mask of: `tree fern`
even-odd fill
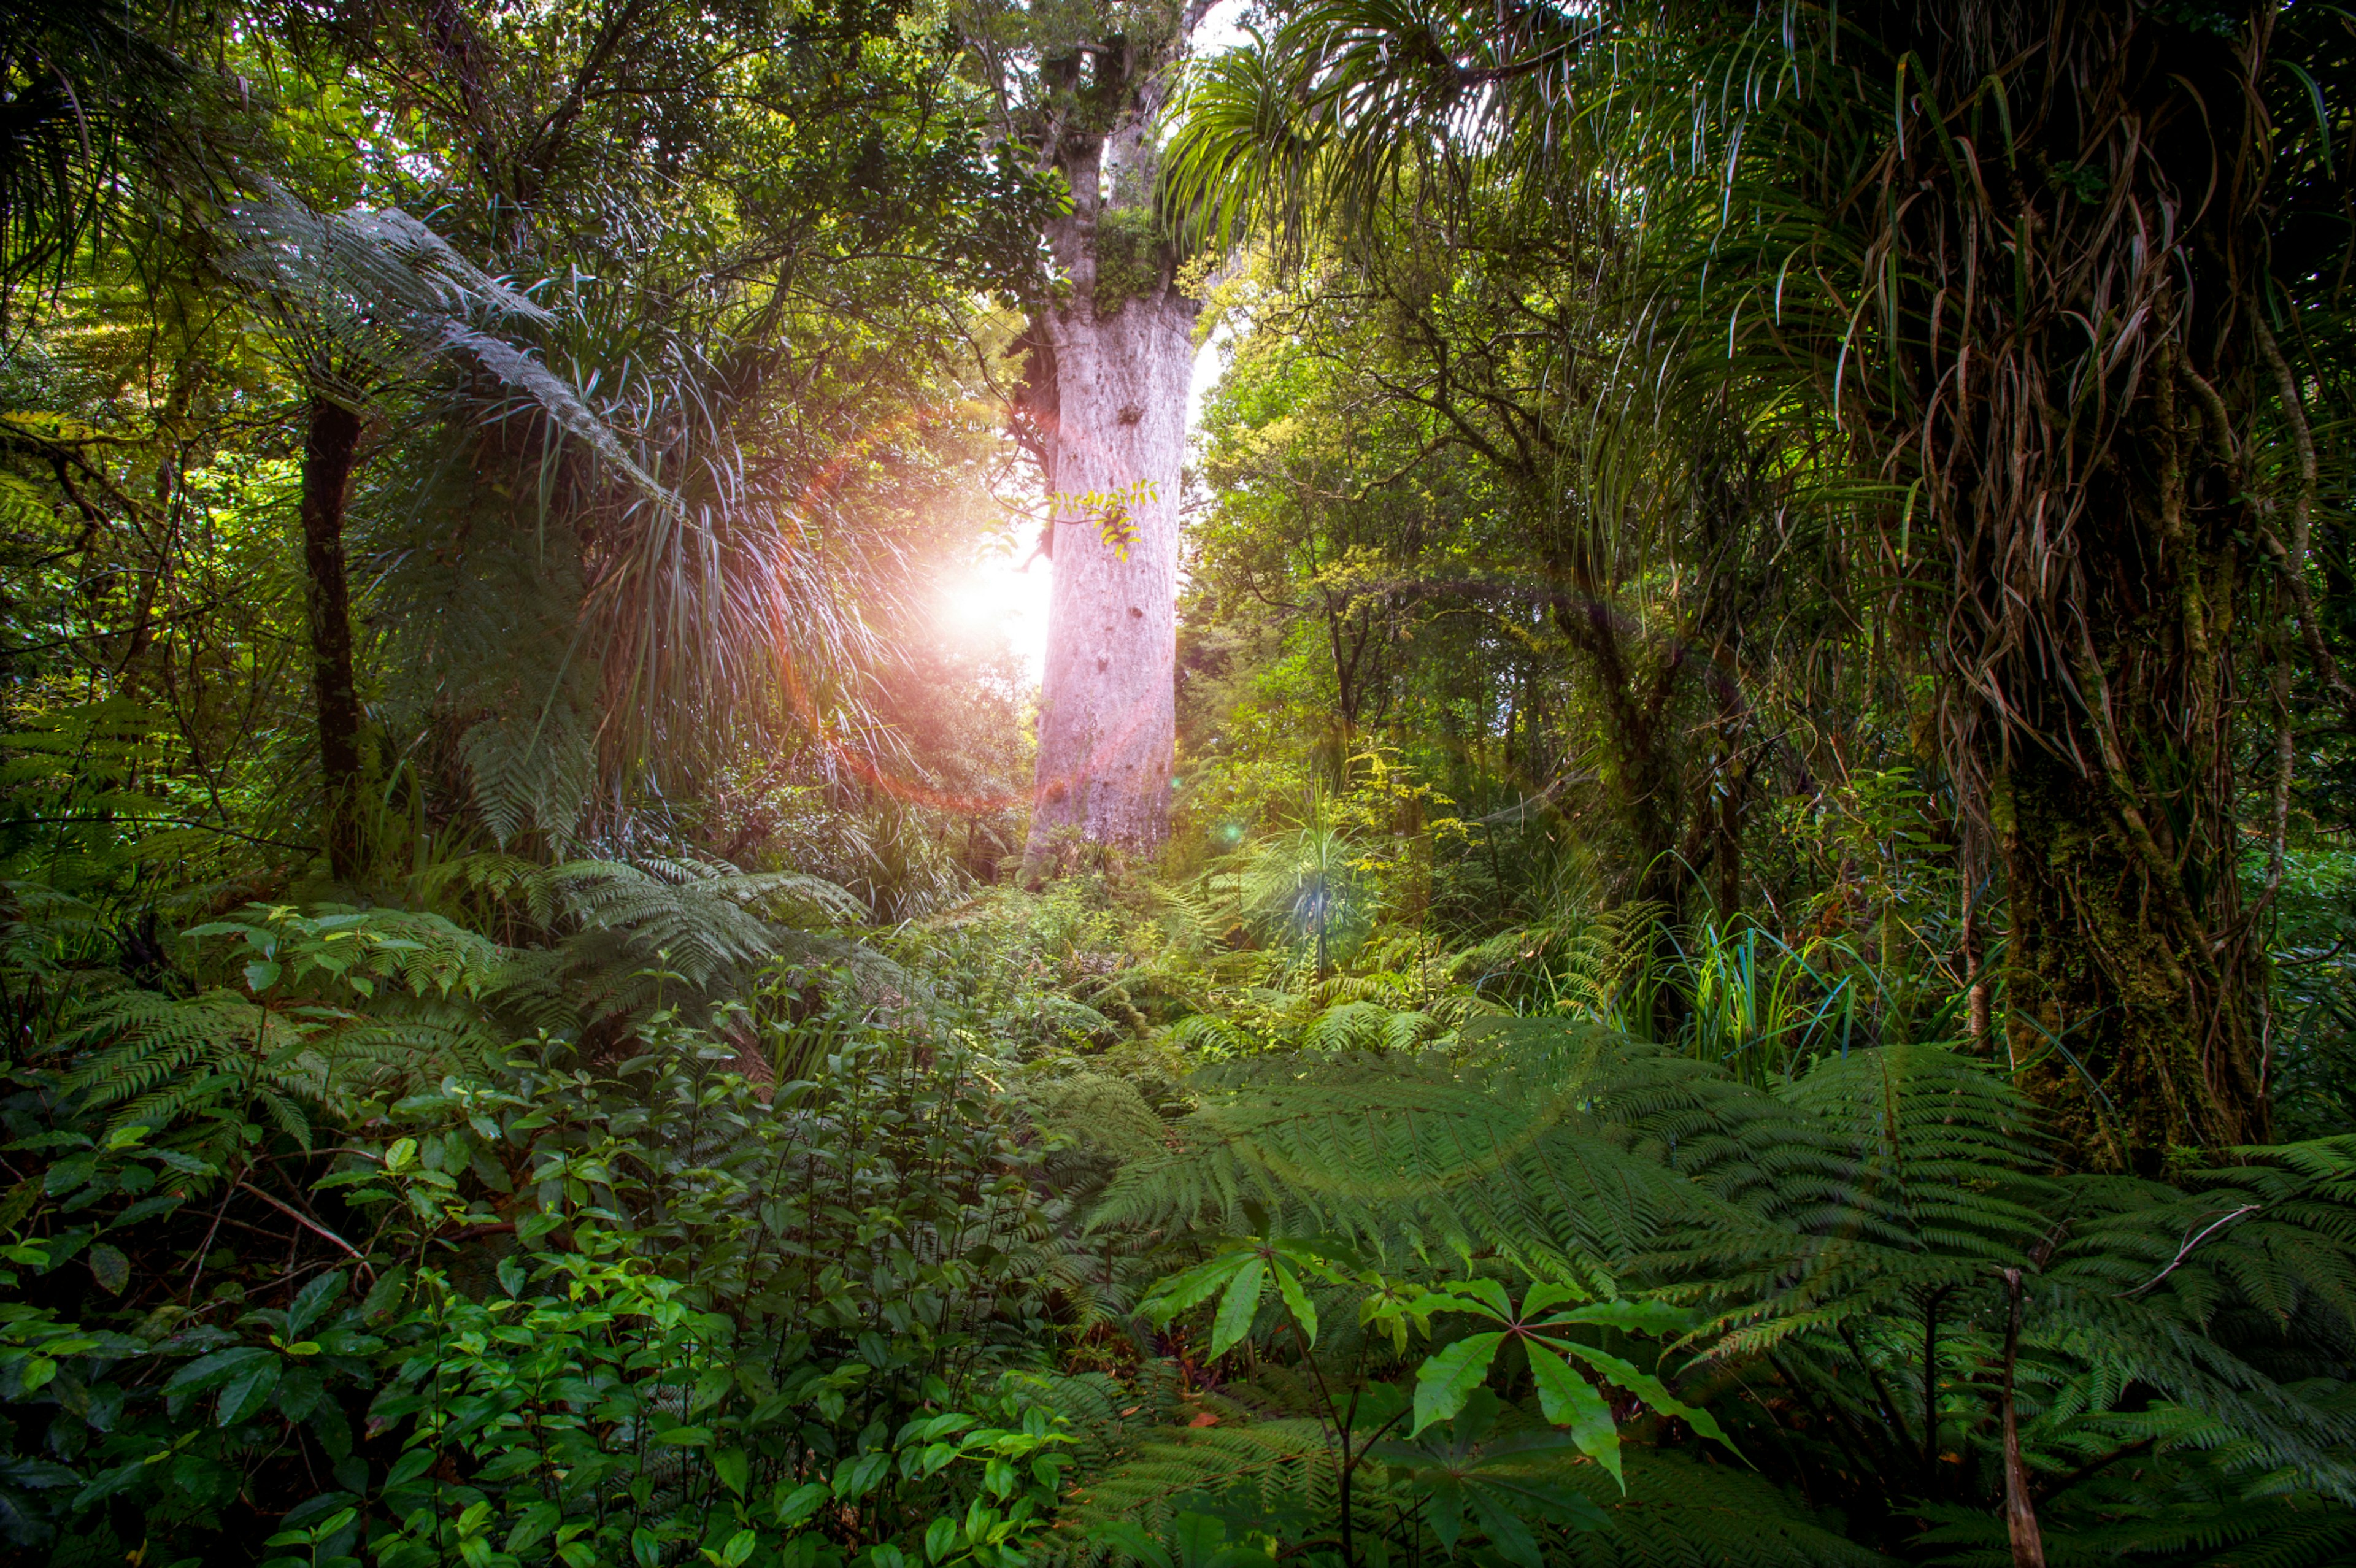
[[[1034,1077],[1024,1083],[1024,1093],[1043,1128],[1119,1160],[1130,1160],[1162,1150],[1166,1126],[1129,1079],[1102,1073],[1078,1072],[1048,1077]]]
[[[111,1126],[143,1125],[160,1130],[188,1120],[194,1113],[251,1095],[264,1104],[282,1126],[308,1146],[310,1123],[299,1102],[317,1098],[327,1076],[319,1058],[305,1061],[306,1036],[295,1024],[230,991],[214,990],[184,999],[126,987],[86,1006],[59,1043],[82,1060],[64,1079],[64,1091],[95,1112],[108,1113]]]
[[[1562,1020],[1498,1020],[1483,1046],[1457,1054],[1267,1055],[1196,1073],[1201,1109],[1173,1130],[1178,1147],[1125,1168],[1091,1220],[1096,1226],[1237,1225],[1248,1200],[1286,1216],[1287,1227],[1302,1234],[1323,1230],[1354,1236],[1387,1257],[1499,1254],[1535,1275],[1601,1282],[1670,1217],[1708,1204],[1707,1196],[1659,1161],[1635,1151],[1596,1114],[1599,1097],[1633,1081],[1670,1083],[1700,1075],[1673,1060],[1616,1064],[1612,1036]]]
[[[1796,1507],[1775,1488],[1730,1466],[1699,1464],[1678,1455],[1633,1449],[1625,1457],[1627,1489],[1623,1494],[1601,1467],[1558,1451],[1539,1450],[1511,1463],[1535,1479],[1576,1489],[1601,1511],[1601,1528],[1550,1534],[1547,1560],[1603,1568],[1716,1568],[1726,1563],[1758,1568],[1864,1568],[1888,1561]],[[1216,1424],[1167,1428],[1147,1436],[1105,1471],[1082,1476],[1070,1522],[1081,1533],[1093,1524],[1126,1520],[1160,1531],[1182,1507],[1210,1508],[1251,1520],[1254,1515],[1327,1520],[1338,1509],[1338,1467],[1329,1430],[1302,1417],[1258,1419],[1248,1403],[1212,1395],[1191,1403]],[[1078,1543],[1071,1556],[1087,1562],[1098,1553]],[[1379,1505],[1383,1483],[1377,1475],[1365,1479]]]
[[[1102,1554],[1085,1543],[1086,1531],[1098,1522],[1129,1520],[1158,1533],[1182,1503],[1226,1494],[1248,1493],[1257,1506],[1270,1512],[1289,1509],[1314,1518],[1331,1514],[1338,1507],[1338,1469],[1330,1435],[1320,1423],[1303,1418],[1255,1420],[1256,1412],[1233,1401],[1213,1397],[1195,1402],[1208,1423],[1152,1431],[1101,1471],[1082,1477],[1069,1516],[1074,1558],[1086,1563]]]
[[[1869,1466],[1901,1489],[2002,1491],[1997,1395],[2009,1269],[2020,1279],[2024,1321],[2016,1385],[2028,1465],[2051,1486],[2136,1447],[2231,1452],[2225,1473],[2250,1493],[2356,1498],[2356,1420],[2305,1381],[2339,1376],[2356,1344],[2356,1147],[2342,1140],[2242,1152],[2239,1164],[2190,1173],[2176,1186],[2126,1178],[2061,1176],[2029,1107],[1986,1065],[1933,1048],[1889,1046],[1831,1057],[1785,1084],[1746,1085],[1723,1068],[1560,1020],[1473,1019],[1446,1051],[1269,1054],[1212,1064],[1194,1077],[1200,1108],[1170,1129],[1175,1147],[1125,1167],[1090,1218],[1098,1228],[1162,1227],[1182,1235],[1244,1230],[1248,1205],[1293,1234],[1335,1232],[1385,1257],[1564,1278],[1603,1293],[1648,1288],[1709,1307],[1683,1379],[1688,1390],[1753,1391],[1718,1407],[1752,1454],[1796,1442],[1803,1473]],[[1763,1389],[1804,1415],[1804,1437],[1757,1403]]]
[[[574,705],[545,700],[535,707],[527,700],[523,710],[489,714],[468,725],[458,743],[472,784],[474,804],[496,841],[504,847],[528,830],[538,830],[560,841],[573,833],[582,818],[594,778],[594,745],[586,726]]]
[[[242,988],[219,985],[185,998],[118,982],[80,1001],[56,1044],[72,1063],[62,1079],[62,1093],[88,1111],[105,1114],[112,1128],[139,1125],[160,1130],[217,1113],[235,1114],[247,1097],[260,1104],[287,1135],[308,1147],[313,1106],[345,1112],[376,1088],[433,1079],[479,1060],[499,1039],[483,998],[502,982],[509,960],[498,945],[432,914],[328,908],[321,914],[255,905],[247,920],[214,922],[183,933],[182,944],[202,965],[209,938],[239,937],[230,965],[242,964]]]
[[[1620,1028],[1642,1015],[1637,995],[1649,981],[1649,959],[1665,907],[1639,900],[1599,906],[1584,897],[1568,899],[1545,920],[1505,931],[1465,948],[1436,957],[1430,965],[1452,984],[1468,987],[1475,996],[1509,991],[1524,996],[1531,1008]]]
[[[553,324],[546,307],[469,263],[427,225],[402,211],[360,208],[323,215],[266,179],[254,196],[231,207],[227,227],[239,244],[219,259],[223,273],[254,290],[276,322],[277,337],[307,385],[352,405],[365,404],[387,383],[414,374],[434,357],[458,351],[525,399],[659,504],[675,507],[675,498],[636,463],[570,383],[501,333]]]

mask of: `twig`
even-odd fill
[[[2133,1290],[2115,1296],[2113,1299],[2131,1299],[2154,1287],[2182,1264],[2200,1243],[2220,1228],[2261,1209],[2263,1204],[2252,1203],[2234,1210],[2188,1237],[2171,1262],[2149,1281]]]
[[[213,1221],[203,1243],[192,1257],[190,1279],[187,1287],[190,1301],[193,1303],[196,1285],[201,1275],[204,1259],[210,1250],[213,1240],[217,1235],[234,1188],[225,1189],[222,1201],[217,1210]]]
[[[258,1198],[337,1246],[356,1261],[360,1268],[373,1279],[374,1274],[364,1256],[347,1241],[296,1209],[240,1179],[236,1183],[237,1187]]]
[[[2040,1491],[2046,1498],[2057,1497],[2083,1482],[2115,1462],[2152,1447],[2158,1440],[2154,1437],[2147,1436],[2083,1465]]]
[[[2276,957],[2271,961],[2276,967],[2301,967],[2327,962],[2339,956],[2349,945],[2350,936],[2343,933],[2329,948],[2314,956],[2295,958]]]

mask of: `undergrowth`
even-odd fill
[[[826,884],[679,860],[526,863],[487,855],[438,868],[418,889],[440,907],[256,904],[172,930],[36,879],[12,885],[5,1306],[0,1306],[0,1521],[16,1552],[48,1561],[717,1564],[1165,1563],[1842,1563],[2002,1561],[2008,1424],[2054,1562],[2335,1562],[2356,1495],[2356,1141],[2342,1133],[2182,1166],[2170,1181],[2072,1173],[2005,1075],[1955,1042],[1902,1037],[1903,989],[1837,944],[1795,952],[1747,927],[1659,932],[1643,909],[1573,910],[1455,948],[1393,922],[1336,944],[1215,869],[1189,885],[1101,874],[980,895],[928,921],[861,937]]]

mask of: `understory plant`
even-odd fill
[[[657,1016],[630,1061],[594,1070],[556,1040],[522,1046],[491,1067],[351,1106],[292,1202],[255,1186],[249,1164],[180,1152],[168,1127],[123,1126],[96,1142],[80,1130],[105,1111],[34,1074],[11,1104],[14,1160],[48,1157],[16,1196],[0,1389],[14,1435],[1,1520],[19,1549],[149,1552],[263,1531],[282,1562],[659,1563],[973,1563],[1012,1568],[1048,1522],[1069,1445],[1043,1285],[1058,1254],[1059,1221],[1033,1181],[1012,1107],[990,1094],[969,1050],[920,1054],[875,1028],[839,1029],[814,1077],[757,1089],[710,1034]],[[220,1226],[256,1199],[293,1221],[294,1258],[245,1262]],[[218,1073],[180,1115],[233,1120],[252,1094]],[[305,1162],[301,1147],[240,1123],[267,1157]],[[101,1294],[71,1287],[78,1261]]]

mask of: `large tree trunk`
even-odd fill
[[[339,881],[354,880],[362,867],[359,827],[361,711],[356,688],[349,596],[343,542],[345,506],[361,425],[355,412],[327,399],[315,396],[309,409],[299,507],[306,573],[306,609],[312,653],[327,848],[332,875]]]
[[[1033,814],[1022,875],[1030,883],[1055,871],[1068,851],[1091,843],[1133,857],[1151,853],[1166,837],[1173,751],[1177,526],[1195,304],[1176,291],[1174,252],[1151,221],[1149,125],[1160,91],[1148,81],[1130,95],[1130,112],[1101,139],[1066,132],[1057,155],[1074,192],[1075,207],[1046,236],[1072,293],[1033,318],[1024,403],[1050,496],[1054,578],[1041,699]],[[1113,67],[1098,65],[1109,86]]]
[[[1058,417],[1044,442],[1055,499],[1048,648],[1043,677],[1033,816],[1025,877],[1041,874],[1060,839],[1073,836],[1134,854],[1152,851],[1165,837],[1174,739],[1175,575],[1178,504],[1194,307],[1181,299],[1130,299],[1109,319],[1097,320],[1082,304],[1047,325],[1057,375]]]
[[[2265,532],[2242,467],[2265,387],[2256,361],[2266,240],[2259,208],[2268,134],[2262,95],[2270,6],[2244,3],[2206,20],[2076,0],[2039,7],[1893,4],[1865,23],[1901,65],[1902,140],[1884,166],[1891,197],[1868,253],[1890,256],[1890,395],[1860,391],[1847,408],[1877,454],[1917,445],[1924,502],[1942,528],[1949,597],[1927,640],[1943,678],[1947,751],[1974,832],[2001,855],[2008,922],[2007,1046],[2025,1085],[2049,1107],[2070,1158],[2100,1167],[2158,1170],[2178,1147],[2225,1146],[2263,1136],[2267,1122],[2256,1006],[2265,961],[2238,891],[2233,659],[2251,581],[2244,541]],[[1948,127],[2013,154],[1982,158],[1972,179],[1941,141]],[[1988,112],[1986,83],[2001,76],[2014,112],[2008,126]]]

